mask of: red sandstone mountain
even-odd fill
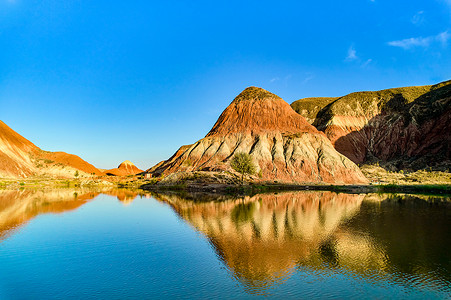
[[[4,122],[0,121],[0,177],[27,177],[33,175],[40,175],[45,174],[66,177],[73,177],[76,170],[80,171],[88,175],[92,173],[99,175],[103,174],[97,168],[83,160],[78,156],[61,152],[50,152],[42,150],[7,126]]]
[[[126,160],[118,166],[118,168],[103,171],[108,175],[121,176],[134,175],[143,172],[143,171],[136,167],[133,163],[128,160]]]
[[[314,126],[325,133],[332,142],[337,150],[356,163],[379,161],[394,169],[422,169],[430,167],[445,170],[451,168],[451,80],[436,85],[398,88],[372,92],[359,92],[336,98],[309,98],[296,101],[291,105],[298,113],[309,119]]]
[[[240,152],[249,153],[253,159],[260,179],[264,181],[271,180],[289,182],[366,183],[366,179],[355,164],[335,150],[326,136],[311,125],[291,108],[289,104],[277,96],[263,89],[255,87],[249,87],[236,97],[221,115],[216,123],[206,137],[191,145],[183,146],[168,160],[149,170],[155,176],[174,173],[180,171],[194,171],[203,170],[212,171],[231,170],[230,161],[234,154]]]

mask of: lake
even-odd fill
[[[129,190],[106,190],[102,191],[60,189],[44,191],[34,190],[0,191],[0,299],[104,298],[109,299],[140,298],[256,298],[263,297],[286,298],[383,298],[442,299],[451,297],[451,202],[450,198],[412,195],[368,194],[350,194],[327,192],[288,192],[239,198],[219,196],[142,193]]]

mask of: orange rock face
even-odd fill
[[[27,177],[31,175],[38,175],[43,173],[56,175],[64,177],[73,177],[75,169],[89,174],[93,174],[99,175],[103,174],[97,168],[83,160],[78,156],[61,152],[48,152],[42,150],[10,128],[4,122],[0,121],[0,176],[11,177]]]
[[[144,171],[138,168],[131,162],[127,160],[126,160],[118,166],[118,168],[107,170],[104,172],[109,175],[120,176],[134,175],[142,172]]]
[[[256,180],[307,183],[367,183],[366,179],[355,164],[335,150],[330,142],[323,133],[317,130],[291,108],[289,104],[276,95],[260,88],[252,87],[246,89],[227,107],[206,137],[195,143],[180,149],[169,159],[157,167],[151,169],[153,175],[168,174],[180,171],[191,171],[206,170],[219,171],[223,170],[231,171],[230,162],[235,153],[243,152],[251,155],[257,170]]]

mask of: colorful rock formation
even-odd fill
[[[50,152],[42,150],[13,130],[0,120],[0,177],[8,177],[13,178],[44,174],[65,177],[74,177],[75,172],[79,170],[79,176],[85,175],[88,176],[92,174],[99,175],[103,174],[97,168],[83,160],[78,156],[62,152]]]
[[[131,161],[127,160],[119,164],[118,168],[108,170],[104,171],[107,175],[122,176],[134,175],[142,172],[144,171],[140,169],[135,166]]]
[[[430,167],[446,170],[451,167],[451,80],[436,85],[400,88],[391,89],[374,92],[362,92],[354,93],[338,98],[327,98],[331,101],[314,101],[310,98],[295,101],[291,106],[300,114],[310,119],[311,123],[318,129],[324,132],[334,145],[337,150],[356,163],[379,161],[390,164],[394,169],[422,169]]]
[[[183,146],[169,159],[150,170],[154,176],[174,173],[180,171],[231,171],[230,161],[235,154],[242,152],[250,154],[253,159],[258,174],[255,179],[265,181],[270,181],[306,183],[367,183],[366,179],[355,164],[335,150],[325,135],[307,122],[303,117],[298,114],[281,98],[263,89],[255,87],[249,87],[236,97],[230,105],[223,112],[216,123],[206,137],[191,145]]]

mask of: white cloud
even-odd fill
[[[436,36],[436,40],[442,43],[443,46],[446,46],[448,41],[449,40],[451,36],[448,32],[449,31],[446,31],[441,33]]]
[[[316,77],[314,75],[313,73],[306,73],[307,77],[306,76],[302,82],[302,84],[306,84],[307,83]]]
[[[421,25],[424,21],[424,11],[420,11],[418,12],[412,17],[411,22],[415,25]]]
[[[388,42],[388,45],[402,48],[406,50],[416,47],[421,47],[426,48],[430,46],[432,44],[436,42],[440,42],[443,46],[446,46],[448,40],[451,36],[447,31],[443,32],[438,34],[438,35],[426,37],[421,37],[411,38],[400,40]]]
[[[279,80],[281,78],[277,77],[273,77],[275,78],[270,79],[270,83],[272,83]]]
[[[400,47],[406,49],[410,49],[410,48],[418,46],[423,47],[427,47],[429,46],[431,42],[431,38],[430,37],[424,38],[421,37],[417,38],[411,38],[395,41],[388,42],[388,45],[396,47]]]
[[[352,45],[348,50],[348,55],[347,53],[346,61],[350,61],[357,60],[358,58],[356,54],[356,51]]]
[[[367,67],[372,61],[372,59],[369,59],[365,61],[361,66],[363,68]]]

